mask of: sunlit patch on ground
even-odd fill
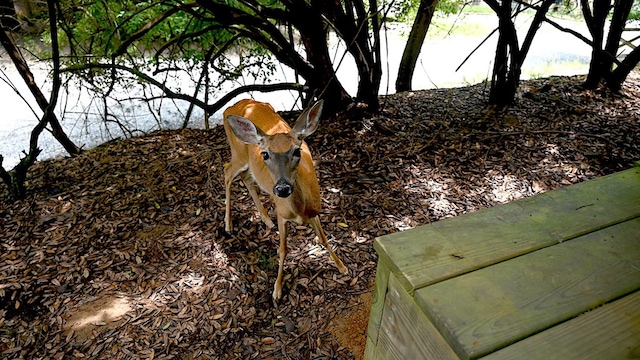
[[[524,83],[521,92],[538,91],[535,100],[522,95],[513,107],[502,110],[485,107],[486,86],[399,94],[389,97],[383,112],[365,123],[366,132],[358,120],[346,117],[324,122],[322,128],[307,140],[315,155],[323,200],[322,222],[331,246],[349,269],[349,276],[339,273],[309,227],[290,224],[282,300],[274,305],[271,295],[278,268],[278,230],[266,229],[243,185],[234,183],[233,234],[224,232],[224,193],[222,165],[230,157],[222,129],[159,132],[124,141],[115,141],[72,158],[37,163],[29,174],[28,199],[12,204],[0,202],[0,352],[3,358],[179,358],[264,359],[355,358],[362,349],[368,308],[366,294],[371,293],[377,262],[372,242],[377,237],[478,210],[628,168],[640,157],[639,78],[624,97],[580,89],[580,78],[554,78]],[[266,206],[275,220],[274,208]]]
[[[91,337],[93,332],[99,329],[101,331],[118,327],[124,320],[124,315],[133,310],[129,300],[122,297],[104,296],[69,309],[63,317],[66,317],[66,324],[64,327],[67,332],[67,336],[74,336],[79,341],[84,341]]]

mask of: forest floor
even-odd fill
[[[224,204],[223,165],[230,157],[222,129],[165,131],[127,140],[113,141],[71,158],[38,162],[29,174],[27,199],[11,204],[0,198],[0,353],[3,358],[85,358],[108,359],[151,358],[274,359],[358,359],[362,357],[377,258],[372,246],[376,237],[508,202],[629,168],[640,158],[640,74],[634,73],[619,96],[604,90],[587,91],[580,88],[582,77],[556,77],[522,82],[515,106],[504,109],[486,106],[488,84],[405,93],[383,97],[381,114],[363,121],[343,117],[324,120],[317,132],[307,139],[316,159],[324,207],[320,217],[331,244],[350,271],[341,276],[308,227],[290,225],[289,250],[285,263],[284,298],[274,306],[271,295],[277,271],[277,233],[260,222],[252,201],[239,182],[235,183],[233,211],[235,232],[230,236],[223,231]]]

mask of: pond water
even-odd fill
[[[75,143],[88,149],[115,138],[133,136],[160,129],[175,129],[182,126],[189,105],[185,101],[162,98],[159,90],[154,88],[132,87],[115,89],[116,99],[108,102],[109,115],[105,123],[102,103],[77,84],[72,84],[61,94],[56,111],[66,132]],[[413,86],[415,90],[443,87],[464,86],[482,81],[490,77],[497,36],[492,37],[457,70],[463,61],[497,24],[497,18],[492,15],[474,15],[464,21],[476,25],[478,30],[471,35],[457,36],[444,35],[426,40],[415,71]],[[0,121],[0,154],[4,156],[3,166],[8,169],[15,165],[28,147],[30,133],[41,114],[26,87],[5,55],[0,60],[0,97],[2,101],[3,115]],[[556,75],[571,75],[587,72],[591,49],[580,41],[545,24],[540,30],[523,67],[523,78]],[[404,46],[408,29],[394,28],[383,35],[383,57],[385,64],[380,94],[393,94],[397,68]],[[339,78],[350,93],[355,95],[357,83],[357,72],[353,61],[348,55],[341,61],[344,45],[331,38],[336,56],[337,72]],[[240,95],[237,99],[252,96],[258,100],[270,102],[277,110],[290,110],[296,107],[297,93],[288,91],[273,93],[257,93]],[[47,131],[39,138],[39,146],[43,151],[39,159],[66,156],[64,150]],[[173,89],[179,89],[186,94],[194,94],[193,76],[175,75],[170,84]],[[48,70],[40,63],[33,71],[37,81],[44,90],[48,90]],[[195,128],[204,128],[203,110],[195,108],[188,126]],[[290,69],[281,69],[272,81],[296,81]],[[582,23],[566,21],[562,24],[585,34],[586,29]],[[231,84],[228,89],[220,89],[210,100],[210,104],[231,89]],[[220,124],[221,112],[210,117],[212,125]],[[522,38],[528,26],[524,24],[518,27]],[[152,102],[138,99],[156,97]],[[249,84],[253,79],[244,79],[244,83]],[[562,68],[562,63],[572,65]]]

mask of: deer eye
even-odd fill
[[[301,155],[301,149],[299,148],[295,148],[293,151],[293,156],[299,158]]]
[[[269,159],[270,157],[269,153],[265,151],[261,152],[261,154],[264,161],[265,159],[265,161]]]

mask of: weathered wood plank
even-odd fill
[[[534,251],[625,220],[640,216],[640,168],[633,168],[628,170],[489,209],[483,209],[471,214],[434,223],[403,232],[384,236],[376,239],[374,246],[382,259],[389,264],[390,270],[396,274],[404,288],[411,294],[415,289]]]
[[[539,332],[610,301],[640,289],[640,217],[547,248],[420,289],[415,292],[415,300],[462,358],[477,358]]]
[[[376,343],[374,343],[371,337],[367,337],[365,349],[364,358],[366,360],[378,360],[382,358],[379,355],[379,351]]]
[[[606,305],[538,334],[482,358],[484,360],[504,360],[521,358],[524,353],[528,360],[562,360],[573,359],[577,360],[602,359],[616,360],[640,358],[640,291]]]
[[[390,275],[387,293],[376,351],[377,359],[395,359],[399,360],[412,359],[434,359],[443,360],[452,359],[459,360],[449,345],[412,299],[404,290],[394,275]]]
[[[373,346],[371,349],[377,344],[380,327],[380,323],[381,323],[388,284],[388,280],[390,272],[389,269],[384,261],[379,261],[377,267],[375,281],[375,285],[367,328],[367,344],[366,351],[370,349],[369,341]],[[365,352],[365,360],[370,358],[368,357]]]

